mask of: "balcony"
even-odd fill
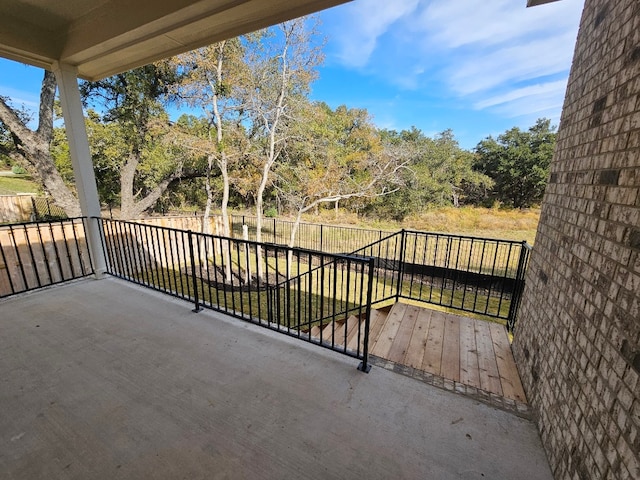
[[[217,312],[193,313],[184,301],[110,277],[102,280],[84,279],[0,300],[0,373],[2,380],[0,395],[2,446],[0,457],[0,477],[8,479],[65,478],[435,478],[548,479],[552,477],[534,424],[530,420],[376,366],[367,375],[357,370],[354,359]]]
[[[373,478],[457,478],[475,474],[491,478],[551,478],[512,358],[504,326],[419,307],[414,300],[441,304],[445,301],[459,310],[492,314],[508,323],[516,306],[518,279],[508,275],[522,270],[528,250],[511,243],[408,232],[382,236],[348,256],[200,234],[191,231],[120,221],[81,218],[0,227],[0,294],[2,330],[0,372],[4,380],[0,408],[11,413],[0,425],[6,436],[6,455],[0,457],[1,478],[177,478],[221,477],[274,478],[349,478],[362,475]],[[89,221],[98,224],[110,277],[96,281],[86,237]],[[487,270],[479,252],[493,259]]]

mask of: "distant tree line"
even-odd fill
[[[539,204],[544,191],[557,135],[549,119],[540,119],[526,132],[515,127],[496,137],[485,138],[472,150],[461,149],[451,129],[429,138],[418,129],[398,131],[377,128],[366,110],[341,106],[335,108],[309,99],[310,87],[323,60],[314,18],[307,18],[213,45],[93,83],[83,82],[81,89],[87,111],[87,127],[100,198],[105,206],[119,208],[122,218],[134,218],[151,211],[198,209],[208,214],[215,208],[228,215],[228,208],[255,208],[257,216],[285,213],[297,216],[323,208],[344,208],[365,216],[400,219],[434,206],[495,205],[523,208]],[[71,216],[79,213],[64,129],[56,125],[55,78],[45,71],[36,130],[29,129],[30,116],[0,96],[0,160],[26,168]],[[171,122],[169,113],[182,108],[189,111]]]

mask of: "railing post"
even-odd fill
[[[193,243],[193,232],[190,230],[188,230],[188,240],[190,257],[191,265],[191,271],[192,281],[194,292],[194,299],[195,307],[192,311],[196,313],[201,311],[202,309],[200,306],[196,273],[195,259]]]
[[[511,301],[507,321],[507,329],[509,332],[513,332],[514,326],[522,292],[524,288],[524,278],[526,261],[528,254],[528,246],[526,240],[521,242],[521,248],[513,291],[512,290]]]
[[[273,222],[273,243],[277,243],[276,226],[276,220],[274,217]]]
[[[266,308],[267,324],[269,325],[271,323],[273,312],[272,313],[274,302],[273,296],[275,295],[275,290],[272,286],[267,284],[266,289],[267,294],[266,299],[267,303]]]
[[[369,373],[371,369],[371,366],[368,362],[368,357],[369,335],[371,312],[372,302],[373,282],[375,263],[374,258],[370,256],[368,263],[368,286],[366,307],[365,320],[365,326],[363,344],[363,359],[357,369],[365,373]]]
[[[37,205],[34,197],[32,196],[29,198],[31,199],[32,207],[32,221],[39,221],[39,217]],[[25,218],[23,217],[22,217],[23,219]]]
[[[406,239],[406,229],[401,229],[400,251],[398,257],[398,277],[396,295],[396,302],[398,302],[401,296],[402,292],[402,287],[404,264],[405,247]]]

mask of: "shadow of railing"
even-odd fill
[[[194,311],[209,308],[314,343],[310,330],[313,325],[344,320],[350,315],[357,315],[367,326],[370,313],[373,262],[366,258],[332,254],[204,234],[190,231],[111,219],[94,219],[100,223],[107,267],[107,273],[194,303]],[[344,345],[321,345],[325,347],[362,360],[361,369],[368,370],[367,347],[350,350]]]
[[[72,218],[65,220],[21,223],[0,226],[0,298],[87,276],[94,273],[90,254],[86,239],[86,218]]]

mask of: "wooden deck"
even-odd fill
[[[374,356],[416,369],[493,394],[522,403],[527,402],[512,353],[506,329],[497,323],[469,318],[397,302],[389,311],[373,310],[371,315],[369,351]],[[314,327],[310,333],[319,341],[344,345],[345,340],[349,349],[355,350],[358,342],[358,320],[351,316],[346,323],[330,324],[324,327],[322,334],[319,327]]]
[[[387,314],[377,309],[372,316],[370,331],[370,353],[376,356],[495,394],[507,398],[526,403],[526,399],[517,369],[513,357],[506,329],[497,323],[469,318],[397,302]]]

